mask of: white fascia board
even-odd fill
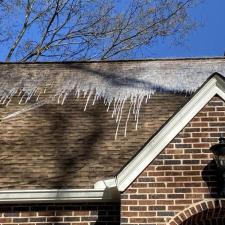
[[[113,178],[111,179],[101,180],[96,182],[94,186],[94,187],[97,191],[97,189],[102,189],[113,188],[117,187],[116,180],[117,179]]]
[[[93,189],[42,189],[20,190],[0,190],[0,204],[7,203],[58,203],[63,202],[61,203],[76,202],[111,202],[118,201],[120,196],[116,185],[115,178],[109,179],[96,182]]]
[[[116,177],[118,189],[121,192],[125,191],[126,189],[137,177],[155,158],[170,142],[190,121],[208,102],[209,100],[217,94],[223,99],[225,99],[225,85],[223,80],[219,76],[215,75],[191,98],[191,100],[176,114],[172,118],[149,143],[145,146],[133,160],[129,163],[126,166]]]
[[[44,202],[48,203],[69,202],[95,202],[102,201],[100,202],[109,201],[113,201],[112,195],[110,190],[102,189],[94,190],[96,189],[59,189],[61,190],[55,189],[43,189],[39,190],[6,190],[0,191],[0,204],[3,203],[39,203]]]

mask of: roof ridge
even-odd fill
[[[14,62],[16,61],[10,62],[0,62],[0,65],[5,64],[46,64],[62,64],[81,63],[107,63],[126,62],[141,62],[160,61],[174,61],[197,60],[195,61],[204,60],[215,60],[224,59],[225,61],[225,57],[223,56],[205,56],[201,57],[176,57],[154,58],[150,58],[124,59],[106,60],[93,60],[69,61],[49,61],[31,62]]]

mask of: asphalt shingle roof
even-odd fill
[[[111,119],[113,107],[109,107],[109,113],[103,99],[99,99],[94,105],[89,104],[85,113],[84,109],[87,99],[82,97],[76,99],[72,93],[67,98],[63,106],[54,101],[19,115],[10,120],[2,121],[0,125],[0,189],[27,188],[92,188],[95,182],[104,179],[113,177],[146,142],[166,121],[190,99],[190,95],[182,93],[175,93],[171,90],[165,90],[152,95],[148,103],[142,102],[138,128],[136,132],[134,117],[130,117],[127,130],[127,137],[124,137],[124,130],[130,103],[126,102],[123,109],[123,114],[117,140],[114,139],[116,128],[115,118]],[[217,64],[225,68],[225,59],[215,59],[160,60],[107,62],[81,63],[7,64],[0,64],[0,76],[13,76],[13,73],[28,76],[36,76],[44,71],[56,79],[59,84],[58,73],[80,70],[85,75],[88,67],[95,68],[95,73],[107,74],[107,71],[112,71],[119,76],[128,76],[128,73],[143,73],[157,65],[159,71],[166,70],[168,74],[174,70],[188,73],[188,65],[195,65],[197,73],[199,64],[204,64],[206,74],[211,70],[207,66]],[[35,97],[26,103],[18,104],[19,99],[15,96],[7,107],[2,105],[0,111],[1,118],[34,103]],[[54,93],[41,94],[41,100]],[[127,84],[119,83],[121,87]]]

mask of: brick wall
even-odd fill
[[[4,205],[0,206],[0,224],[9,225],[57,225],[116,225],[120,225],[120,207],[119,203],[98,203],[100,204],[92,203],[87,204],[83,203],[81,204],[63,204],[65,205],[57,204],[47,204],[15,205]]]
[[[217,197],[217,185],[216,166],[212,158],[212,154],[209,150],[210,146],[218,142],[218,137],[225,132],[225,104],[220,98],[214,97],[171,142],[141,174],[122,195],[121,208],[121,217],[122,224],[169,224],[173,225],[178,224],[190,224],[187,219],[201,211],[198,209],[203,209],[202,204],[197,208],[196,204],[202,202],[207,206],[204,210],[211,210],[211,208],[216,208],[214,200],[211,204],[215,207],[210,207],[208,201]],[[191,207],[194,209],[192,212]]]

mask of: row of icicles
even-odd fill
[[[11,120],[18,116],[36,108],[40,107],[46,104],[57,101],[57,103],[63,105],[70,92],[66,91],[62,91],[61,93],[47,99],[43,100],[39,100],[41,94],[45,94],[48,87],[52,87],[52,85],[48,85],[41,91],[37,89],[33,90],[28,93],[23,93],[23,90],[19,91],[15,89],[11,90],[8,94],[3,95],[0,100],[0,104],[4,105],[7,107],[12,100],[15,95],[21,98],[18,103],[19,105],[23,103],[28,103],[31,98],[34,97],[36,98],[34,104],[26,106],[20,110],[14,112],[1,118],[0,121],[2,122]],[[113,98],[109,100],[104,98],[104,103],[106,106],[107,113],[111,107],[113,107],[112,114],[112,118],[114,118],[117,124],[115,135],[115,139],[117,139],[118,134],[123,112],[124,105],[126,101],[129,101],[130,103],[126,119],[124,131],[124,136],[127,137],[127,128],[129,119],[131,114],[134,114],[135,124],[136,131],[138,129],[138,125],[141,105],[144,99],[146,103],[153,92],[150,94],[145,92],[138,95],[129,96],[125,98],[123,97]],[[94,105],[96,101],[103,97],[94,90],[84,91],[80,90],[76,90],[74,95],[76,99],[81,97],[86,98],[86,102],[84,106],[84,111],[86,111],[88,104]],[[91,103],[90,100],[92,98],[93,95],[93,100]]]

